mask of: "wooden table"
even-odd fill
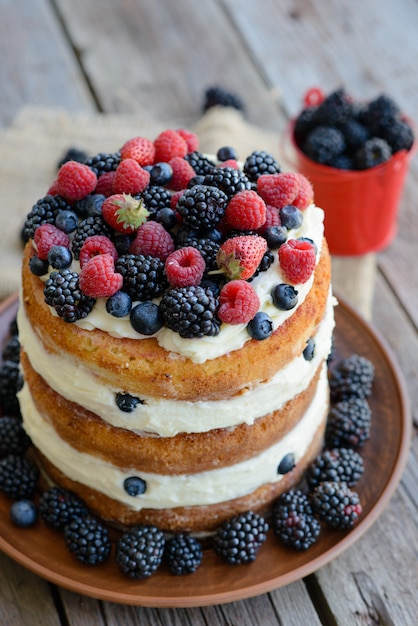
[[[155,3],[144,0],[3,0],[0,5],[0,125],[8,126],[19,109],[27,104],[65,107],[68,111],[134,112],[148,108],[156,118],[190,126],[200,117],[203,89],[216,83],[240,94],[246,103],[248,121],[279,132],[300,107],[301,97],[308,86],[320,85],[326,92],[343,85],[356,97],[371,98],[386,90],[412,118],[417,115],[418,5],[413,0],[337,1],[243,0],[161,0]],[[155,609],[125,606],[94,600],[51,585],[0,553],[0,624],[13,626],[171,624],[310,625],[417,625],[418,617],[417,573],[418,443],[415,431],[406,471],[389,505],[370,530],[343,554],[308,578],[262,596],[213,607],[186,609]],[[378,269],[373,297],[373,324],[386,338],[404,374],[415,420],[418,401],[418,287],[416,198],[418,194],[418,160],[413,161],[400,211],[398,235],[392,245],[378,256]]]

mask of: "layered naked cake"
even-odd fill
[[[25,384],[19,396],[25,429],[30,436],[44,472],[51,482],[74,491],[101,518],[121,528],[149,522],[165,531],[203,533],[215,530],[223,521],[243,511],[265,512],[277,496],[297,483],[322,446],[329,400],[326,366],[334,324],[329,255],[323,232],[323,211],[315,205],[310,184],[300,175],[282,172],[270,155],[254,152],[239,168],[233,154],[208,158],[199,153],[189,134],[168,131],[153,142],[140,138],[129,141],[116,155],[101,155],[109,171],[103,172],[94,158],[83,164],[64,164],[48,196],[37,203],[25,222],[26,243],[18,324]],[[75,227],[67,227],[73,212]]]

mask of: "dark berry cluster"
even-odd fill
[[[251,511],[241,514],[223,523],[216,533],[213,540],[213,545],[215,552],[228,562],[232,564],[241,564],[250,563],[255,560],[259,550],[267,538],[268,524],[263,517]]]
[[[340,169],[353,170],[363,170],[383,163],[390,159],[392,155],[401,150],[410,150],[414,141],[414,133],[410,124],[402,115],[398,106],[392,98],[384,94],[366,103],[357,102],[342,88],[329,94],[317,105],[304,108],[296,119],[294,127],[294,138],[300,149],[310,158],[319,163]]]

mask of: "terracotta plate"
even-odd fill
[[[45,527],[40,520],[35,527],[28,529],[16,529],[9,520],[10,501],[4,496],[0,495],[0,549],[22,565],[44,578],[70,590],[96,598],[125,604],[155,607],[184,607],[203,606],[230,602],[262,594],[293,582],[313,572],[340,554],[369,529],[387,504],[399,481],[407,459],[411,428],[409,408],[404,384],[400,372],[381,337],[347,305],[341,302],[336,311],[336,361],[353,353],[364,355],[374,363],[376,370],[373,395],[370,402],[374,419],[371,438],[364,447],[362,453],[365,464],[365,473],[357,487],[364,509],[360,522],[350,533],[325,530],[316,544],[307,551],[300,553],[290,551],[280,546],[272,533],[253,564],[242,566],[232,566],[223,562],[210,550],[205,551],[203,563],[197,572],[186,577],[175,577],[164,566],[151,578],[140,581],[133,581],[121,574],[112,558],[103,566],[89,567],[80,564],[66,551],[61,534]],[[0,310],[0,336],[3,338],[16,311],[17,303],[16,296],[3,304]]]

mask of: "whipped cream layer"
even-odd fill
[[[177,333],[166,327],[161,328],[154,336],[161,346],[173,354],[173,359],[178,354],[198,363],[224,355],[232,351],[240,349],[250,338],[247,329],[247,324],[241,324],[233,325],[222,323],[220,329],[220,333],[214,337],[205,336],[195,339],[183,338]],[[277,309],[272,302],[271,291],[278,284],[287,282],[280,269],[277,251],[273,251],[274,261],[269,269],[255,277],[251,283],[260,300],[260,310],[268,314],[272,318],[274,331],[289,318],[296,310],[284,311]],[[94,307],[87,317],[76,322],[79,327],[91,331],[98,329],[102,330],[115,337],[138,339],[148,338],[134,330],[130,324],[129,315],[122,318],[116,318],[108,314],[105,307],[107,298],[98,298]],[[288,234],[288,239],[307,237],[313,240],[317,247],[317,264],[319,259],[322,245],[324,230],[324,211],[312,204],[303,213],[303,222],[299,228],[290,230]],[[306,283],[294,285],[298,293],[298,301],[296,308],[301,305],[312,287],[314,277],[313,274]],[[80,271],[78,262],[74,261],[71,267],[72,271]],[[53,307],[49,307],[52,315],[58,315]],[[48,275],[41,278],[46,281]],[[153,301],[158,303],[159,299]]]
[[[134,510],[140,510],[144,508],[159,509],[214,504],[247,495],[263,485],[280,481],[284,476],[277,474],[278,464],[286,454],[293,452],[296,464],[305,454],[315,434],[327,415],[329,393],[326,364],[322,369],[315,397],[302,419],[282,440],[253,458],[229,467],[188,475],[161,475],[152,473],[136,472],[135,468],[124,471],[101,459],[75,450],[59,437],[53,427],[36,409],[27,384],[19,393],[19,397],[25,429],[34,444],[48,460],[64,474],[73,480],[100,492]],[[146,481],[147,487],[145,494],[134,497],[128,495],[123,487],[124,479],[136,475]]]
[[[115,401],[115,393],[124,391],[120,389],[111,389],[105,385],[85,367],[67,355],[48,352],[35,332],[30,325],[23,311],[19,310],[18,319],[20,340],[33,368],[49,385],[53,390],[65,398],[76,403],[99,416],[105,421],[115,427],[127,429],[142,435],[149,434],[164,437],[170,437],[182,432],[191,433],[206,432],[213,429],[234,427],[242,423],[253,424],[256,419],[282,407],[285,403],[303,391],[308,387],[320,364],[330,353],[334,321],[333,308],[335,299],[329,294],[326,313],[315,336],[315,347],[314,358],[307,362],[302,355],[296,358],[271,379],[264,383],[248,387],[239,394],[226,400],[193,402],[172,400],[141,395],[141,402],[131,413],[125,413],[118,408]]]

